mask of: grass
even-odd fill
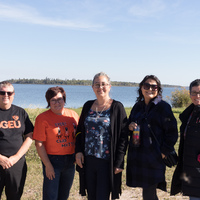
[[[33,143],[26,155],[27,164],[28,166],[28,170],[26,182],[23,195],[21,199],[24,200],[41,200],[42,198],[42,186],[43,182],[42,167],[40,159],[35,148],[34,141]],[[77,196],[79,189],[79,180],[77,172],[76,171],[72,188],[70,194],[69,200],[77,200]],[[30,118],[34,125],[34,123],[37,116],[37,115],[46,110],[45,109],[36,108],[38,109],[29,109],[31,108],[25,110],[28,112]],[[168,191],[169,191],[171,184],[171,180],[174,170],[174,168],[167,168],[166,173],[166,179],[168,187]],[[181,108],[172,109],[178,123],[178,127],[180,127],[180,125],[179,114],[185,109]],[[125,170],[123,171],[122,186],[122,190],[126,190],[130,189],[126,186],[126,182]],[[128,117],[132,108],[125,108],[127,115]],[[74,110],[80,115],[82,108],[78,108],[76,109],[72,109]],[[6,200],[5,194],[3,192],[1,200]],[[176,150],[178,149],[179,139],[175,146]]]

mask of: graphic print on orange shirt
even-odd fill
[[[61,144],[62,147],[71,147],[75,145],[75,138],[76,128],[76,124],[74,123],[67,124],[66,122],[61,122],[63,123],[57,123],[54,125],[58,128],[56,128],[57,132],[56,136],[57,138],[56,142],[60,144]]]

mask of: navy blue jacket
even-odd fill
[[[146,106],[143,101],[136,103],[133,107],[129,118],[129,122],[135,122],[140,125],[140,147],[134,147],[132,143],[131,134],[130,137],[127,160],[127,169],[126,182],[128,186],[133,187],[140,187],[144,188],[156,184],[158,184],[159,189],[166,190],[165,173],[166,168],[164,162],[163,164],[161,153],[167,156],[173,149],[174,151],[174,146],[177,140],[178,136],[177,123],[170,106],[166,101],[160,100],[159,102],[153,101]],[[151,133],[151,132],[147,124],[151,124],[151,128],[160,144],[160,148]]]

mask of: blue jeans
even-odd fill
[[[190,195],[190,200],[200,200],[200,197],[191,197]]]
[[[74,154],[72,155],[48,155],[50,161],[54,168],[55,173],[55,177],[53,180],[49,180],[46,176],[45,167],[43,163],[43,174],[44,178],[43,187],[43,200],[66,200],[68,199],[70,190],[73,182],[75,171],[74,158]]]

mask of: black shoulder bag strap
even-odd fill
[[[159,147],[160,147],[160,142],[159,144],[158,140],[155,135],[152,129],[150,123],[149,125],[147,118],[144,119],[147,121],[147,123],[148,127],[155,140]]]
[[[172,166],[176,165],[178,161],[178,157],[175,150],[173,150],[168,156],[163,158],[163,163],[164,161],[165,165],[171,168]],[[159,144],[158,140],[155,135],[152,129],[150,124],[148,122],[147,118],[145,118],[147,122],[148,126],[148,127],[150,130],[150,131],[159,147],[160,147],[160,142]]]
[[[156,137],[151,127],[150,123],[148,122],[147,116],[145,117],[145,120],[146,120],[148,127],[153,137],[154,137],[155,140],[160,149],[160,144],[157,138]],[[155,105],[155,107],[153,109],[155,113],[155,111],[157,111],[159,109],[160,106],[159,106],[160,104],[158,103],[157,105]],[[159,104],[159,105],[158,105]]]

